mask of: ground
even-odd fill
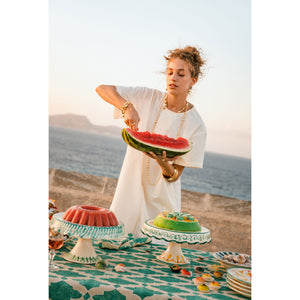
[[[197,217],[201,225],[211,230],[212,242],[204,245],[190,245],[184,244],[183,247],[187,248],[198,249],[211,252],[222,251],[232,251],[242,253],[251,254],[251,202],[228,197],[203,193],[182,190],[182,212],[187,212]],[[59,211],[65,211],[73,205],[94,205],[109,208],[113,198],[117,182],[116,178],[105,177],[97,176],[74,172],[69,172],[56,169],[49,169],[49,197],[55,200],[56,205]]]

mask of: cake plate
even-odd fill
[[[78,237],[78,241],[70,252],[63,255],[64,259],[72,262],[84,264],[94,264],[100,259],[100,256],[96,254],[94,247],[92,243],[92,239],[100,240],[103,239],[117,239],[122,237],[126,235],[124,225],[120,224],[119,226],[107,227],[101,227],[82,225],[70,222],[63,220],[64,212],[54,214],[51,221],[57,224],[57,226],[63,229],[64,233],[74,237]]]
[[[194,232],[180,231],[170,230],[158,227],[153,224],[153,220],[147,220],[141,229],[142,233],[150,237],[158,239],[162,239],[170,243],[167,248],[162,254],[157,256],[156,258],[161,261],[165,263],[175,264],[180,265],[185,265],[191,262],[183,255],[180,244],[184,243],[191,244],[203,244],[211,242],[211,238],[210,231],[206,228],[201,226],[201,231]]]

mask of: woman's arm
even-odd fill
[[[123,106],[127,101],[123,98],[120,95],[117,91],[116,86],[108,85],[99,85],[96,89],[96,91],[101,98],[107,102],[111,104],[117,108],[121,110]]]
[[[122,110],[127,102],[117,91],[116,86],[106,85],[99,85],[96,89],[96,91],[101,98],[105,101],[111,104],[115,107],[120,110]],[[138,130],[138,124],[140,120],[138,113],[135,109],[132,103],[130,103],[127,107],[124,114],[124,121],[130,128],[134,130]]]

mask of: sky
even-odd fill
[[[95,89],[99,84],[105,84],[129,86],[145,86],[165,91],[165,77],[163,73],[166,67],[164,56],[169,50],[189,45],[201,48],[207,61],[205,75],[194,87],[189,101],[195,106],[205,123],[207,130],[207,139],[206,150],[214,152],[250,158],[251,152],[251,2],[247,0],[188,0],[184,1],[172,0],[137,1],[133,0],[122,1],[84,0],[50,0],[49,5],[49,115],[70,113],[84,115],[94,124],[124,126],[121,120],[114,120],[112,116],[113,108],[96,94]]]

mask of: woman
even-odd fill
[[[180,177],[185,167],[202,168],[203,164],[206,135],[205,126],[200,116],[193,105],[186,100],[191,89],[203,73],[202,68],[205,62],[196,48],[188,46],[183,49],[177,49],[169,51],[169,55],[165,57],[167,61],[166,80],[166,92],[142,87],[128,87],[101,85],[95,89],[100,97],[115,107],[114,118],[123,118],[126,125],[134,130],[153,132],[175,138],[181,136],[193,142],[193,147],[190,152],[180,157],[171,159],[167,158],[165,152],[160,156],[151,153],[143,153],[128,146],[113,201],[110,208],[116,215],[118,219],[124,223],[126,231],[138,237],[142,236],[140,230],[145,220],[152,219],[159,213],[163,211],[180,211],[181,205],[181,188]]]

